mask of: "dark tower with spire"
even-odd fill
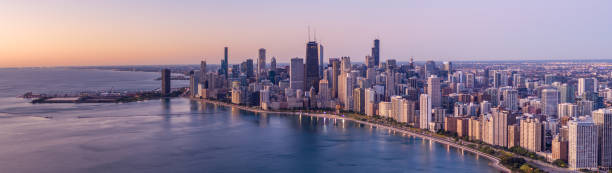
[[[372,52],[371,54],[374,59],[375,66],[379,66],[380,58],[380,43],[379,39],[375,39],[374,42],[374,47],[372,47]]]
[[[306,75],[305,90],[309,90],[313,86],[318,93],[318,89],[319,85],[318,86],[319,78],[319,66],[318,45],[316,41],[311,41],[307,43],[306,54],[306,69],[305,67]]]
[[[318,93],[319,85],[319,57],[318,44],[316,41],[316,36],[314,41],[310,41],[310,29],[308,29],[309,31],[308,36],[309,34],[309,41],[307,44],[306,50],[306,54],[305,75],[306,73],[305,81],[305,85],[304,90],[310,90],[310,88],[314,88]]]

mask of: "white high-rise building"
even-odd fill
[[[440,107],[441,105],[441,97],[440,80],[436,75],[432,75],[428,78],[427,83],[427,94],[431,99],[431,103],[432,107]]]
[[[597,125],[599,135],[598,144],[599,151],[598,162],[600,166],[608,168],[612,167],[612,109],[600,109],[592,112],[595,125]]]
[[[514,124],[515,118],[512,113],[506,110],[502,110],[495,108],[492,109],[493,127],[493,144],[498,146],[507,147],[508,145],[508,125]]]
[[[568,145],[568,164],[570,168],[575,170],[582,169],[590,169],[597,168],[598,160],[598,131],[597,127],[593,121],[590,117],[580,117],[576,120],[573,120],[568,122],[569,131],[568,129],[569,136]]]
[[[392,118],[397,121],[399,121],[400,117],[401,110],[400,110],[402,106],[403,102],[402,103],[403,98],[400,96],[392,96],[390,100],[391,100],[392,106],[391,118]]]
[[[407,123],[411,122],[411,118],[413,117],[414,107],[414,102],[406,100],[407,99],[403,99],[401,100],[400,101],[401,105],[400,110],[400,116],[398,121],[402,123]]]
[[[390,116],[392,109],[392,103],[390,102],[379,102],[379,108],[378,115],[382,117],[390,117]]]
[[[350,74],[352,73],[342,73],[338,78],[338,84],[339,88],[338,93],[338,99],[344,110],[350,110],[352,109],[353,99],[352,97],[353,93],[352,94],[354,83],[354,77]]]
[[[299,90],[304,90],[305,71],[304,70],[304,60],[301,58],[297,58],[297,57],[291,59],[290,68],[290,88],[296,90],[301,89]]]
[[[419,127],[422,129],[428,129],[430,123],[432,119],[431,117],[432,111],[432,101],[431,97],[427,94],[421,94],[420,97],[420,105],[419,103],[420,109],[420,123]]]
[[[543,105],[542,110],[542,114],[555,117],[557,116],[557,112],[559,101],[559,95],[557,90],[555,89],[546,89],[542,90],[542,100],[541,98]]]
[[[376,92],[375,90],[371,88],[366,88],[368,89],[365,89],[365,110],[365,114],[369,116],[372,116],[376,114],[376,106],[377,102],[376,97]]]

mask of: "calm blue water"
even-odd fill
[[[26,100],[14,97],[28,91],[66,93],[84,90],[107,90],[113,87],[118,90],[145,90],[159,88],[159,81],[153,80],[160,74],[152,73],[57,69],[0,69],[0,172],[458,172],[495,172],[487,160],[468,153],[463,154],[458,150],[422,139],[393,134],[387,131],[351,123],[326,119],[268,114],[257,114],[236,109],[205,104],[181,98],[120,104],[29,104]],[[184,82],[172,86],[186,86]]]

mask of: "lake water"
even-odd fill
[[[62,68],[45,68],[41,69],[0,69],[0,172],[217,172],[453,172],[457,173],[496,172],[486,159],[434,142],[340,120],[272,114],[259,114],[180,98],[118,104],[30,104],[27,100],[15,97],[29,91],[62,94],[83,91],[116,90],[120,91],[149,90],[159,88],[158,73],[66,69]],[[173,83],[173,87],[187,86],[187,81]]]

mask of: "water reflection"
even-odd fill
[[[168,98],[163,98],[162,100],[161,98],[162,115],[164,119],[163,128],[167,130],[171,129],[172,128],[171,115],[171,108],[170,99]]]

